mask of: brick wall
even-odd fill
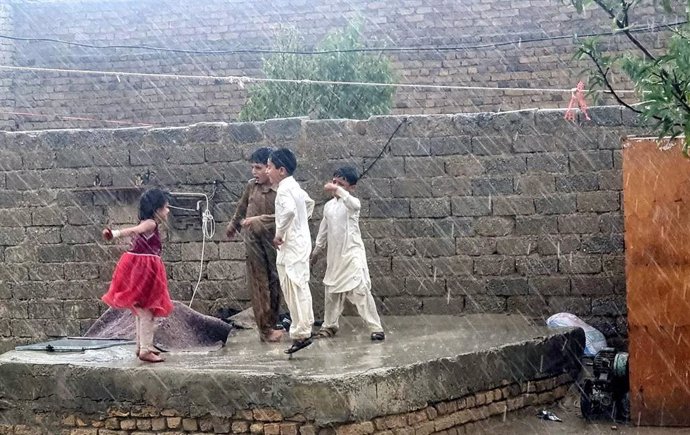
[[[580,126],[563,121],[563,111],[530,111],[499,114],[411,116],[357,188],[363,202],[362,223],[375,297],[383,314],[510,312],[537,318],[565,310],[582,316],[609,334],[626,333],[620,136],[644,132],[627,113],[613,107],[592,109],[593,120]],[[138,192],[118,189],[133,185],[135,178],[152,171],[150,183],[163,185],[172,190],[213,193],[212,210],[219,227],[213,242],[206,245],[204,275],[194,307],[212,315],[223,307],[246,308],[249,298],[244,282],[243,244],[224,240],[223,231],[249,173],[243,158],[258,146],[291,146],[299,156],[298,179],[318,202],[316,218],[312,220],[313,237],[325,197],[321,187],[338,165],[353,164],[362,169],[370,165],[402,118],[377,116],[367,121],[338,121],[274,120],[263,123],[201,124],[183,128],[155,129],[79,130],[3,133],[0,137],[0,339],[6,345],[39,337],[81,334],[105,309],[97,300],[107,288],[114,264],[124,247],[101,243],[99,236],[102,226],[135,223]],[[164,247],[172,294],[178,300],[189,300],[198,274],[201,246],[199,218],[177,209]],[[312,284],[316,311],[322,310],[323,261],[316,268]],[[92,190],[97,175],[106,190]]]
[[[283,435],[388,435],[397,432],[424,435],[441,435],[475,433],[490,424],[490,417],[505,417],[506,413],[530,407],[547,406],[565,397],[572,385],[572,378],[568,373],[562,375],[516,383],[507,383],[503,386],[486,391],[472,392],[457,399],[433,403],[423,408],[404,413],[380,416],[374,419],[349,423],[320,424],[309,420],[302,415],[283,416],[279,410],[268,408],[244,409],[225,415],[190,415],[189,411],[125,404],[110,408],[107,413],[96,414],[74,413],[65,410],[60,413],[33,413],[16,417],[8,413],[0,424],[0,435],[52,435],[58,432],[67,435],[136,435],[204,433],[227,434]],[[12,401],[24,409],[31,409],[31,405]]]
[[[312,44],[334,29],[341,28],[350,20],[361,19],[365,38],[369,46],[472,46],[502,42],[610,30],[610,20],[576,15],[569,6],[553,0],[536,0],[475,2],[404,0],[385,1],[347,0],[274,0],[258,2],[246,0],[220,0],[164,2],[160,0],[56,1],[35,2],[12,0],[12,32],[16,36],[53,38],[102,45],[135,44],[191,49],[270,47],[278,26],[293,25],[305,34],[307,44]],[[16,112],[31,112],[46,116],[12,115],[16,123],[4,127],[18,130],[81,127],[116,127],[113,123],[63,118],[68,116],[160,125],[183,125],[195,122],[234,120],[246,97],[246,90],[236,84],[202,81],[68,75],[63,73],[2,72],[1,77],[12,79],[11,93],[6,98]],[[398,82],[508,87],[573,88],[585,64],[572,61],[575,46],[570,38],[556,40],[457,50],[390,53]],[[41,43],[16,41],[13,64],[24,66],[204,75],[261,75],[261,56],[252,54],[220,55],[179,54],[117,50],[99,50]],[[404,88],[396,92],[394,113],[446,113],[565,107],[570,94],[556,94],[544,92],[446,91]],[[650,7],[637,9],[634,19],[650,24],[673,19]],[[637,34],[649,47],[663,47],[663,34]],[[632,47],[620,37],[609,39],[613,47]]]

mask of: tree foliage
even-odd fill
[[[690,38],[690,25],[687,20],[683,23],[667,27],[672,33],[666,44],[665,52],[656,55],[636,37],[635,26],[630,19],[633,9],[645,1],[642,0],[568,0],[579,13],[583,12],[590,5],[596,6],[611,19],[614,32],[622,34],[634,45],[635,49],[624,53],[609,54],[602,47],[601,41],[596,38],[587,39],[579,48],[575,58],[587,58],[593,62],[594,67],[590,72],[589,79],[590,89],[595,90],[606,89],[621,104],[641,115],[643,120],[652,122],[655,130],[659,135],[675,137],[684,134],[685,138],[683,152],[687,155],[690,148]],[[624,101],[614,87],[612,78],[612,71],[621,71],[630,79],[641,102],[636,105],[630,105]],[[690,0],[662,0],[653,2],[661,5],[667,13],[672,13],[683,7],[687,17],[690,4]]]
[[[261,120],[280,117],[309,116],[313,118],[346,118],[363,119],[373,115],[387,114],[390,110],[394,88],[390,87],[280,82],[265,82],[252,86],[249,90],[249,99],[240,112],[240,120]],[[276,51],[287,52],[272,55],[264,59],[263,72],[267,78],[302,80],[393,83],[390,61],[381,55],[371,55],[348,50],[364,47],[358,25],[349,25],[346,29],[329,34],[317,46],[315,51],[329,51],[325,54],[299,54],[305,51],[303,39],[295,29],[283,31],[277,40]]]

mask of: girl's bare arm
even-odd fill
[[[156,225],[155,221],[152,219],[149,219],[142,221],[136,226],[123,228],[119,230],[112,230],[109,228],[103,229],[103,237],[107,240],[114,238],[120,237],[124,237],[151,232],[155,229]]]

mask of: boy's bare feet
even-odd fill
[[[148,351],[144,351],[139,354],[139,359],[143,361],[148,362],[155,363],[162,362],[166,359],[158,355],[157,356],[154,352]]]
[[[279,342],[282,340],[283,336],[284,335],[282,331],[273,329],[269,334],[265,335],[267,336],[262,337],[262,341],[268,342],[271,343]]]

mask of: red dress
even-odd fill
[[[165,268],[160,256],[162,248],[161,240],[157,225],[154,232],[148,236],[139,234],[134,238],[131,249],[122,255],[116,266],[108,292],[102,297],[103,301],[113,308],[126,309],[131,309],[135,307],[150,310],[155,317],[166,317],[173,311],[173,305],[169,295]]]

